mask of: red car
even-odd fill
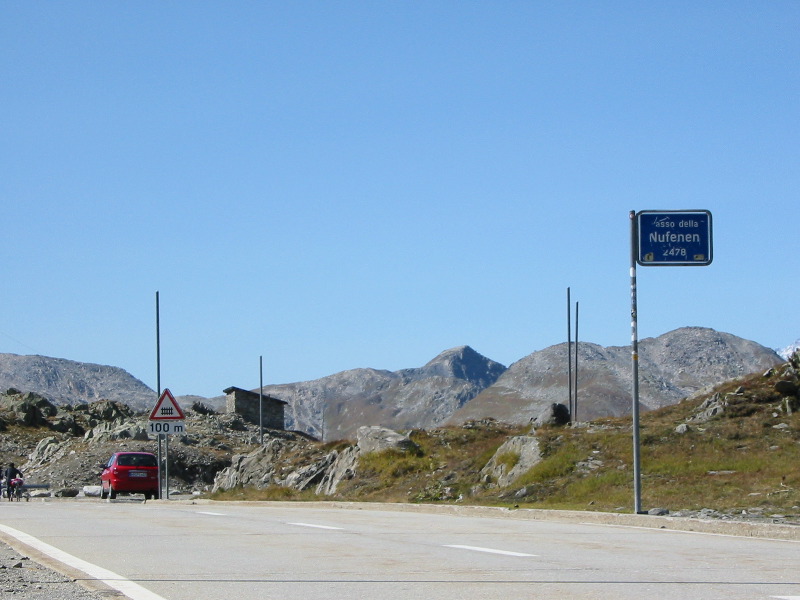
[[[156,456],[146,452],[118,452],[113,454],[101,472],[101,499],[111,498],[115,499],[118,493],[143,493],[146,500],[158,497],[158,465]]]

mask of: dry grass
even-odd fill
[[[576,428],[542,428],[536,432],[544,459],[506,488],[497,488],[480,480],[479,472],[509,436],[527,433],[526,428],[506,426],[493,421],[425,431],[406,432],[418,449],[409,453],[390,451],[362,456],[356,477],[342,484],[335,499],[394,502],[452,502],[546,508],[630,511],[633,507],[633,452],[631,419],[606,418]],[[716,391],[722,396],[730,394],[725,412],[704,423],[691,422],[704,397],[641,415],[642,508],[665,507],[672,511],[708,508],[731,513],[757,508],[766,512],[800,515],[800,413],[789,414],[781,397],[773,390],[776,378],[757,375],[721,385]],[[220,497],[235,499],[309,499],[314,495],[270,488],[259,492],[233,490]],[[510,454],[497,458],[510,470],[520,457]],[[675,427],[688,422],[691,430],[681,435]]]

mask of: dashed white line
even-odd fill
[[[503,550],[464,545],[446,545],[443,547],[458,549],[468,550],[493,554],[520,557],[534,557],[538,555]]]
[[[197,514],[209,515],[214,516],[227,516],[223,513],[214,512],[206,511],[197,511]]]
[[[297,522],[286,523],[289,525],[327,530],[343,530],[343,528],[323,525],[305,523]]]
[[[73,556],[30,535],[7,526],[0,524],[0,530],[16,539],[61,563],[81,571],[93,578],[101,581],[108,586],[118,591],[131,600],[167,600],[161,596],[113,572]]]

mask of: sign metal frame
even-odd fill
[[[631,333],[633,449],[634,491],[634,513],[642,514],[640,434],[639,409],[639,379],[637,263],[642,266],[707,266],[713,261],[712,232],[712,218],[709,210],[670,210],[666,211],[646,210],[641,212],[630,211],[631,246],[630,251]]]
[[[706,266],[712,263],[713,255],[712,216],[709,210],[646,210],[636,213],[636,262],[641,266]]]
[[[184,420],[185,416],[181,408],[168,388],[165,388],[159,399],[150,414],[149,421],[175,421]]]

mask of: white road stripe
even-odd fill
[[[197,511],[197,514],[209,515],[214,516],[227,516],[223,513],[205,511]]]
[[[774,598],[780,600],[800,600],[800,596],[771,596],[771,598]]]
[[[305,523],[297,522],[286,523],[289,525],[327,530],[343,530],[343,528],[330,526],[321,525]]]
[[[443,547],[468,550],[487,553],[519,557],[534,557],[538,555],[503,550],[479,547],[464,545],[446,545]]]
[[[120,592],[131,600],[167,600],[161,596],[113,572],[78,558],[48,544],[30,535],[7,526],[0,524],[0,530],[55,560],[85,573],[91,577],[101,581],[110,587]]]

